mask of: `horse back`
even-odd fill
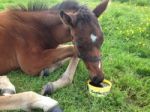
[[[17,64],[15,50],[14,51],[13,40],[15,40],[11,37],[10,37],[8,28],[10,23],[8,13],[7,15],[7,11],[3,11],[5,12],[0,12],[0,74],[2,74],[9,71],[10,70],[15,69],[17,68]]]

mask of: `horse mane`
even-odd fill
[[[72,0],[71,1],[67,0],[68,1],[64,1],[61,3],[56,5],[51,8],[53,10],[72,10],[76,11],[80,9],[80,8],[84,6],[79,5],[76,1],[72,1]]]
[[[31,12],[35,11],[33,12],[40,11],[55,10],[59,11],[60,10],[72,10],[76,11],[83,7],[84,6],[79,5],[76,1],[68,0],[64,1],[61,3],[57,4],[54,6],[50,8],[46,3],[38,0],[39,1],[32,1],[28,2],[27,6],[20,4],[14,7],[14,6],[9,7],[9,10],[12,11],[20,11]]]
[[[80,25],[83,23],[84,24],[88,23],[92,20],[91,15],[93,14],[91,10],[90,10],[84,5],[80,5],[75,1],[71,1],[73,0],[69,1],[65,1],[60,4],[58,4],[51,8],[53,10],[60,10],[58,11],[63,10],[75,11],[74,12],[78,11],[77,19],[76,23],[77,21],[76,25],[78,23],[82,23]]]
[[[92,14],[94,14],[90,11],[92,10],[90,10],[84,5],[80,5],[75,1],[71,1],[73,0],[69,1],[65,1],[60,4],[58,4],[52,7],[51,9],[54,10],[59,10],[57,11],[65,10],[74,11],[74,12],[78,11],[79,14],[77,16],[77,24],[79,21],[82,25],[83,22],[83,24],[88,23],[92,20],[91,15]]]
[[[60,12],[61,10],[68,11],[77,12],[78,10],[79,14],[77,16],[77,22],[84,23],[82,24],[90,22],[92,20],[91,15],[92,14],[93,14],[91,10],[89,10],[86,6],[82,5],[79,5],[78,2],[70,0],[63,1],[62,3],[57,4],[54,6],[50,8],[46,3],[38,0],[39,1],[34,2],[36,1],[32,1],[28,2],[28,4],[26,8],[24,5],[19,5],[16,7],[12,7],[11,6],[10,11],[18,11],[29,12],[44,11],[53,11]]]

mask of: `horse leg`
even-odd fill
[[[57,101],[48,97],[43,96],[31,91],[29,92],[25,92],[11,95],[7,96],[0,96],[0,110],[12,110],[21,109],[29,112],[30,111],[32,110],[30,109],[38,108],[43,109],[44,112],[61,112],[63,111],[59,108],[58,103]]]
[[[15,87],[10,81],[7,76],[0,76],[0,87],[1,93],[2,95],[6,95],[15,94],[16,92]]]
[[[43,69],[48,68],[52,65],[68,57],[71,57],[76,54],[76,51],[74,50],[74,46],[70,45],[69,46],[61,47],[54,49],[49,49],[42,51],[34,53],[29,51],[25,49],[24,50],[20,49],[17,54],[18,62],[21,69],[28,74],[34,75],[34,76],[39,74]]]
[[[63,60],[55,63],[56,64],[52,64],[49,68],[45,68],[45,69],[41,71],[40,75],[41,77],[46,76],[48,76],[49,73],[51,73],[63,65],[69,60],[71,59],[69,58],[67,58]]]
[[[64,65],[64,63],[68,61],[70,58],[66,58],[66,59],[60,61],[55,63],[55,64],[50,65],[49,68],[45,68],[45,69],[41,71],[40,75],[41,77],[46,76],[48,76],[48,74],[53,72],[55,70],[63,65]],[[62,44],[57,47],[58,48],[69,46],[68,45],[64,45]]]
[[[66,86],[72,83],[76,68],[79,61],[80,60],[76,57],[73,57],[70,61],[70,62],[66,70],[63,74],[61,78],[56,81],[52,82],[50,82],[43,87],[42,93],[43,95],[50,94],[57,90],[58,89]]]

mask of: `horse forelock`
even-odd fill
[[[77,18],[76,22],[79,23],[83,23],[84,24],[89,23],[92,19],[92,14],[90,10],[85,6],[82,6],[77,12]]]
[[[67,1],[63,1],[62,3],[56,5],[51,8],[53,10],[59,10],[57,11],[64,10],[72,10],[76,11],[80,9],[82,6],[81,6],[75,1],[69,0],[71,1],[68,0]]]

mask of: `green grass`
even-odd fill
[[[103,98],[95,98],[89,95],[87,88],[86,82],[88,79],[88,73],[82,61],[79,63],[74,80],[73,84],[58,91],[50,97],[57,99],[61,106],[64,110],[64,112],[150,112],[150,13],[149,0],[132,0],[132,4],[130,0],[125,0],[123,4],[121,0],[115,0],[120,2],[112,2],[112,3],[104,14],[99,18],[99,22],[101,23],[105,37],[105,41],[102,47],[103,59],[103,67],[105,74],[106,79],[109,79],[113,84],[111,92],[107,97]],[[25,74],[20,71],[13,71],[7,74],[14,85],[16,86],[17,92],[29,91],[31,90],[40,93],[42,86],[49,81],[53,81],[60,77],[60,76],[66,69],[67,65],[66,65],[56,71],[45,78],[31,77]],[[0,0],[0,10],[4,9],[4,8],[10,4],[14,4],[21,3],[26,4],[27,0],[22,1],[20,0]],[[99,2],[99,0],[81,0],[80,2],[87,5],[93,9]],[[51,3],[49,1],[49,5],[56,4],[62,0],[52,0]],[[143,5],[138,5],[140,2],[145,4]],[[12,112],[20,112],[18,111],[9,111]]]
[[[148,0],[114,0],[112,1],[117,1],[123,3],[132,4],[140,6],[149,6],[150,5],[150,1]]]

